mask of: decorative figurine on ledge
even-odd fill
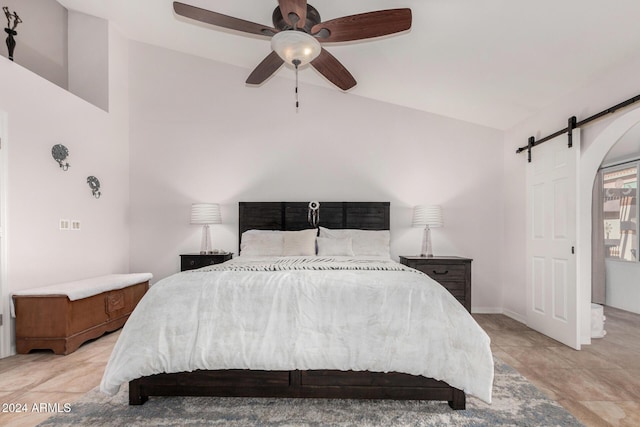
[[[18,24],[22,22],[22,21],[16,12],[14,10],[13,14],[9,11],[8,7],[4,6],[3,10],[7,19],[7,28],[5,28],[5,31],[8,35],[6,42],[8,49],[8,58],[13,62],[13,55],[16,44],[14,37],[18,34],[15,30]],[[11,24],[13,20],[13,25]]]

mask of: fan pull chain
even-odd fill
[[[296,113],[297,113],[299,109],[298,90],[298,67],[301,63],[301,61],[295,58],[292,62],[295,67],[295,97]]]

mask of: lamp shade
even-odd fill
[[[420,205],[414,207],[413,224],[414,227],[421,227],[428,226],[432,228],[444,226],[441,206],[437,205]]]
[[[222,222],[221,217],[220,208],[218,204],[210,203],[198,203],[192,204],[191,211],[191,224],[218,224]]]
[[[274,35],[271,40],[271,48],[287,63],[292,65],[294,60],[300,61],[298,65],[303,65],[312,61],[320,54],[321,50],[320,44],[316,38],[302,31],[290,30],[282,31]]]

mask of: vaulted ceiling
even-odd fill
[[[324,20],[376,10],[407,7],[412,9],[413,25],[411,30],[397,35],[352,43],[337,43],[324,45],[353,75],[359,84],[347,93],[417,109],[499,129],[507,129],[610,70],[640,55],[640,33],[637,22],[640,15],[640,1],[636,0],[344,0],[309,0]],[[111,20],[128,38],[246,68],[242,82],[270,51],[269,39],[198,23],[173,14],[172,0],[57,0],[69,9]],[[272,26],[271,17],[278,0],[180,0],[185,3],[249,21]],[[300,81],[339,91],[308,65],[300,73]],[[284,67],[277,72],[277,77],[294,78],[294,70]]]

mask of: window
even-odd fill
[[[630,261],[638,261],[638,211],[637,207],[638,201],[637,195],[639,162],[634,162],[621,167],[613,167],[604,169],[603,178],[603,195],[605,247],[606,258]]]

